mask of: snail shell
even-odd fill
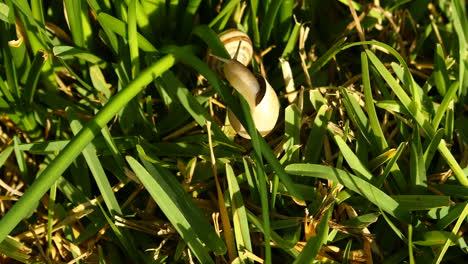
[[[242,95],[249,105],[252,117],[257,130],[264,136],[271,132],[275,125],[279,115],[279,108],[280,106],[278,98],[274,90],[263,76],[253,74],[247,67],[252,59],[253,53],[253,46],[251,41],[247,34],[236,29],[231,29],[220,34],[219,37],[232,59],[229,60],[217,57],[209,53],[208,61],[209,65],[225,78],[233,88]],[[228,108],[228,117],[231,124],[235,131],[241,136],[250,140],[249,134],[236,117],[232,111]]]
[[[279,115],[279,109],[280,105],[276,94],[274,90],[264,77],[259,75],[255,75],[248,69],[237,61],[231,60],[223,65],[224,74],[229,83],[243,96],[249,105],[252,117],[257,130],[259,131],[262,136],[265,136],[271,132],[274,128]],[[235,131],[241,136],[250,140],[249,134],[236,117],[232,111],[228,108],[228,118]]]
[[[245,66],[249,65],[252,59],[253,55],[253,46],[251,40],[247,34],[237,29],[229,29],[219,34],[220,41],[222,42],[225,47],[231,58],[236,60]],[[211,68],[216,70],[218,73],[222,73],[222,66],[218,59],[215,58],[210,50],[208,53],[208,63]]]

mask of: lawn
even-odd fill
[[[0,0],[0,263],[443,263],[465,263],[467,258],[468,172],[468,25],[467,2],[462,0],[368,1],[216,0]]]

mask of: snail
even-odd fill
[[[221,42],[224,46],[226,50],[229,54],[231,58],[235,59],[234,58],[245,66],[248,66],[253,56],[253,46],[251,40],[247,34],[239,30],[235,29],[230,29],[225,31],[218,35]],[[208,53],[208,63],[212,69],[215,69],[218,73],[222,72],[222,65],[220,65],[219,61],[216,57],[212,55],[211,50]]]
[[[246,67],[251,60],[253,52],[252,43],[248,35],[238,30],[229,30],[220,34],[220,38],[232,59],[225,59],[212,55],[218,62],[216,69],[224,75],[224,77],[235,90],[242,95],[249,105],[255,126],[262,136],[265,136],[273,130],[279,115],[279,101],[275,91],[263,76],[254,74]],[[250,136],[231,110],[228,108],[228,117],[231,124],[235,131],[241,136],[250,140]]]

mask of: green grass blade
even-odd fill
[[[140,263],[142,260],[142,258],[137,250],[134,246],[131,239],[128,235],[126,236],[125,234],[128,234],[128,230],[124,229],[119,229],[114,222],[112,217],[106,214],[106,212],[99,202],[97,203],[108,224],[120,243],[122,244],[126,251],[134,262],[136,262]]]
[[[340,92],[343,97],[343,102],[347,113],[349,117],[355,126],[359,128],[359,131],[365,139],[372,150],[374,154],[380,154],[381,150],[377,149],[378,146],[376,141],[368,119],[361,107],[353,96],[351,96],[347,90],[343,88],[340,88]]]
[[[201,127],[205,127],[205,121],[207,120],[215,124],[216,123],[209,113],[198,101],[182,83],[172,72],[168,72],[162,75],[162,80],[165,85],[164,89],[168,93],[170,97],[179,101],[185,109],[192,117]],[[212,126],[215,139],[226,143],[227,144],[231,144],[231,142],[216,124]]]
[[[105,29],[115,33],[123,38],[128,39],[128,32],[127,27],[124,22],[106,13],[102,12],[98,16],[98,20],[102,27]],[[137,32],[137,38],[138,46],[142,51],[149,52],[157,52],[156,48],[143,36]]]
[[[410,211],[423,210],[427,210],[435,208],[441,208],[439,207],[449,206],[451,202],[450,200],[450,196],[434,195],[396,195],[391,197],[400,204],[401,208]]]
[[[47,254],[51,254],[53,249],[52,238],[52,234],[55,216],[56,205],[57,187],[57,182],[56,182],[51,186],[50,191],[49,198],[48,211],[47,218],[48,216],[47,227],[47,239],[48,243],[47,248]]]
[[[466,204],[455,225],[452,230],[452,234],[456,236],[462,224],[465,222],[468,215],[468,204]],[[451,240],[449,239],[447,239],[445,243],[439,253],[434,263],[439,264],[437,263],[441,263],[444,256],[447,251],[448,247],[450,246]]]
[[[310,238],[300,254],[293,263],[298,264],[313,263],[313,262],[322,246],[327,243],[328,232],[329,228],[328,223],[331,217],[333,210],[333,206],[330,206],[324,214],[322,218],[316,228],[318,231],[317,235]]]
[[[15,157],[18,165],[19,171],[23,179],[26,183],[31,184],[33,180],[32,176],[31,176],[26,162],[25,153],[18,148],[21,143],[20,139],[16,136],[15,136],[13,140],[14,144],[13,146],[14,146]]]
[[[250,9],[250,14],[248,23],[253,32],[253,43],[255,48],[258,49],[260,48],[261,42],[260,30],[259,29],[257,17],[258,11],[258,7],[259,5],[258,0],[251,0],[249,5]]]
[[[105,125],[113,118],[115,114],[157,76],[161,74],[171,67],[176,62],[173,56],[167,55],[147,68],[133,81],[128,86],[113,97],[98,113],[92,120],[87,123],[77,136],[75,136],[56,158],[48,166],[34,182],[31,186],[9,211],[0,221],[0,241],[3,241],[15,226],[35,208],[37,202],[45,193],[55,181],[66,169],[70,164],[81,152],[100,130]]]
[[[103,59],[85,50],[70,46],[60,45],[62,46],[54,46],[53,48],[53,52],[54,56],[64,59],[68,59],[74,57],[88,62],[92,64],[100,64],[105,65],[105,63]]]
[[[33,102],[34,96],[36,92],[38,82],[42,68],[46,60],[45,56],[42,52],[38,52],[34,57],[34,59],[28,73],[28,76],[25,84],[24,99],[24,100],[27,105],[31,105]]]
[[[286,167],[286,171],[291,174],[296,175],[314,177],[332,180],[343,185],[353,191],[364,197],[387,213],[404,222],[410,222],[410,217],[408,211],[404,210],[396,201],[373,185],[358,177],[347,172],[333,168],[327,167],[322,165],[308,164],[291,164]]]
[[[186,7],[180,20],[181,26],[180,24],[179,32],[177,35],[179,39],[185,39],[190,33],[192,29],[193,21],[195,15],[202,1],[200,0],[188,0],[187,6]]]
[[[468,92],[468,77],[466,72],[468,68],[468,56],[467,52],[468,46],[468,22],[466,8],[465,9],[461,0],[455,0],[451,2],[451,7],[453,11],[451,18],[453,22],[454,28],[458,38],[458,50],[459,54],[458,59],[459,64],[458,73],[458,78],[460,86],[458,90],[460,95],[467,96]]]
[[[127,161],[132,169],[158,205],[178,232],[189,246],[197,258],[203,263],[214,263],[209,254],[207,248],[201,243],[200,238],[204,238],[204,242],[209,244],[208,246],[222,254],[226,249],[225,245],[214,232],[214,230],[201,212],[196,211],[197,207],[193,203],[191,199],[185,192],[178,182],[173,177],[167,177],[154,166],[148,162],[144,162],[149,171],[133,158],[127,155]]]
[[[299,33],[301,25],[301,24],[296,22],[293,28],[292,32],[289,36],[289,38],[281,56],[283,58],[289,58],[289,57],[294,50],[296,46],[298,38],[299,38]]]
[[[295,244],[288,241],[282,238],[279,234],[274,231],[271,231],[271,240],[276,243],[279,247],[292,256],[296,258],[300,253],[294,248]],[[257,228],[262,232],[264,232],[263,226],[260,220],[251,212],[247,210],[247,216],[250,223]]]
[[[368,64],[368,60],[365,52],[361,52],[362,75],[364,90],[364,97],[366,104],[366,109],[368,114],[370,126],[373,132],[375,140],[378,145],[380,150],[382,151],[388,148],[388,144],[382,131],[377,115],[374,105],[370,80],[369,68]]]
[[[285,110],[285,134],[284,139],[286,142],[283,150],[287,153],[291,151],[294,146],[300,145],[300,140],[301,118],[301,114],[296,104],[293,104],[288,106]],[[289,163],[299,162],[299,152],[292,152],[292,154],[289,158],[288,156],[287,159]]]
[[[343,38],[339,40],[318,59],[315,62],[309,69],[309,73],[312,74],[319,71],[324,66],[339,52],[344,48],[344,44],[346,40],[347,39]]]
[[[211,29],[208,26],[204,25],[197,25],[193,30],[192,34],[196,35],[197,36],[201,39],[207,44],[214,55],[227,59],[231,59],[229,54],[226,50],[224,46],[221,42],[217,34]]]
[[[410,223],[408,226],[408,249],[409,263],[411,264],[415,264],[415,262],[413,252],[413,238],[412,240],[413,234],[413,227]]]
[[[433,138],[435,132],[429,120],[426,119],[424,114],[420,111],[415,108],[411,99],[391,75],[385,67],[375,55],[371,51],[367,50],[367,54],[369,58],[382,76],[392,89],[405,107],[407,111],[411,114],[418,124],[422,127],[424,131],[429,137],[429,138]],[[458,181],[464,186],[468,186],[468,181],[467,177],[463,172],[459,164],[455,159],[446,145],[445,141],[441,141],[438,146],[439,151],[453,171]]]
[[[3,167],[3,166],[7,160],[10,156],[13,151],[14,151],[15,147],[10,145],[10,146],[7,147],[0,152],[0,168]]]
[[[238,253],[239,256],[242,256],[243,251],[246,250],[252,252],[252,246],[251,242],[250,233],[246,211],[243,200],[240,188],[232,168],[227,162],[226,164],[226,174],[228,183],[231,202],[233,220],[234,230]],[[248,263],[250,261],[244,260]]]
[[[444,53],[441,45],[437,44],[436,46],[434,58],[434,70],[433,75],[435,84],[438,91],[441,96],[445,96],[446,91],[449,84],[449,77],[446,64],[445,59]]]
[[[112,187],[100,162],[96,153],[96,150],[92,143],[90,143],[85,147],[83,151],[83,155],[93,175],[100,192],[104,199],[105,203],[111,214],[111,216],[118,215],[123,215],[119,204],[112,189]],[[77,135],[82,128],[82,126],[78,120],[72,120],[70,126],[74,134]]]
[[[326,105],[322,105],[318,110],[311,130],[307,139],[303,156],[304,161],[310,163],[319,163],[320,154],[322,153],[323,143],[323,137],[326,136],[326,132],[328,123],[331,117],[332,109]]]
[[[447,110],[451,101],[455,99],[456,94],[459,88],[459,82],[455,81],[450,87],[446,93],[445,92],[444,97],[439,107],[438,108],[436,113],[432,121],[432,126],[433,124],[434,129],[438,129],[441,121]]]
[[[227,16],[231,16],[232,12],[233,12],[235,7],[237,6],[240,1],[241,0],[232,0],[234,1],[229,1],[224,7],[213,20],[209,23],[208,27],[213,27],[222,19]],[[222,28],[220,27],[216,27],[217,31],[222,30]]]
[[[265,47],[267,46],[267,42],[269,41],[271,33],[273,29],[275,21],[276,21],[276,17],[283,1],[281,0],[271,0],[270,5],[269,3],[268,8],[266,14],[263,18],[262,23],[260,28],[260,32],[262,37],[262,46]]]
[[[426,172],[420,135],[418,126],[415,126],[411,140],[410,145],[410,175],[412,191],[414,193],[423,193],[427,187],[427,183]]]
[[[334,135],[334,139],[337,144],[339,148],[341,153],[349,165],[356,175],[367,181],[369,181],[373,179],[373,175],[372,174],[361,161],[346,143],[342,138],[342,137],[338,135]]]
[[[404,234],[398,229],[398,228],[390,219],[381,209],[380,211],[383,217],[387,223],[394,232],[404,243],[408,244],[408,241]]]
[[[403,191],[407,189],[403,176],[396,162],[399,159],[403,152],[407,144],[406,142],[402,142],[398,147],[395,154],[387,164],[381,176],[375,181],[375,185],[379,188],[383,185],[387,177],[390,173],[393,173],[395,180],[396,181],[401,183],[399,184],[406,187],[400,191]]]
[[[81,13],[81,2],[83,1],[73,0],[66,0],[64,1],[65,11],[67,14],[68,19],[71,33],[75,45],[79,47],[84,47],[84,36],[82,28]]]
[[[459,218],[465,207],[468,203],[468,201],[464,201],[466,202],[456,204],[456,205],[450,207],[449,212],[444,216],[439,219],[436,224],[436,228],[440,229],[442,230],[446,228]]]
[[[425,165],[426,170],[428,169],[431,164],[432,160],[443,137],[445,132],[444,129],[438,129],[424,152],[423,157]]]
[[[23,263],[28,263],[32,260],[30,260],[31,256],[30,257],[32,249],[26,247],[25,245],[11,237],[7,237],[5,240],[0,243],[0,253],[3,254],[8,257]]]
[[[135,77],[138,73],[140,68],[139,59],[138,35],[137,28],[137,12],[136,12],[138,1],[136,0],[130,0],[128,11],[128,25],[127,23],[128,40],[130,52],[130,56],[131,68],[132,77]]]

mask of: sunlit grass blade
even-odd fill
[[[283,58],[288,58],[293,51],[296,45],[299,35],[299,30],[301,26],[301,24],[296,22],[290,35],[286,45],[281,56]]]
[[[205,121],[207,120],[215,124],[215,121],[208,112],[189,91],[187,88],[185,88],[181,81],[177,79],[175,75],[171,72],[166,72],[168,73],[163,74],[162,79],[165,85],[164,89],[172,98],[176,98],[182,105],[185,109],[192,117],[201,127],[205,127]],[[217,125],[212,126],[215,139],[230,144],[230,141]]]
[[[33,103],[34,96],[36,92],[38,82],[42,68],[46,60],[48,59],[46,54],[42,53],[43,52],[38,52],[34,57],[34,59],[28,73],[25,85],[24,96],[24,103],[28,104],[29,105]]]
[[[461,226],[465,221],[467,216],[468,216],[468,204],[466,204],[464,208],[457,221],[452,230],[452,234],[456,236]],[[441,263],[449,246],[450,246],[451,240],[448,238],[443,246],[440,251],[436,259],[435,263]]]
[[[448,90],[444,95],[443,99],[440,105],[437,109],[436,113],[432,121],[432,126],[433,124],[434,129],[438,129],[439,125],[449,106],[449,104],[455,97],[459,88],[459,82],[455,80],[450,86]]]
[[[286,142],[284,148],[285,152],[288,153],[295,146],[300,144],[300,135],[301,121],[300,119],[301,115],[300,111],[295,104],[293,104],[288,106],[285,110],[285,136],[284,138]],[[299,161],[299,152],[295,151],[297,152],[293,152],[291,156],[287,158],[288,162],[293,163]]]
[[[385,67],[375,55],[371,51],[367,50],[367,54],[369,58],[382,76],[385,80],[390,86],[402,103],[408,111],[422,128],[427,135],[431,138],[434,136],[435,132],[429,120],[426,119],[424,114],[413,106],[413,103],[406,93],[391,75]],[[463,185],[468,186],[468,181],[467,177],[463,172],[459,164],[455,159],[446,145],[445,141],[441,141],[438,147],[439,151],[453,171],[455,175],[459,182]]]
[[[374,185],[380,188],[384,183],[387,177],[390,173],[393,173],[395,180],[396,181],[401,183],[406,182],[404,179],[402,174],[396,163],[402,154],[407,144],[406,142],[402,142],[398,147],[395,154],[394,155],[387,164],[381,176],[375,180]],[[400,191],[404,191],[408,188],[404,185],[404,189]]]
[[[123,38],[128,39],[128,32],[126,24],[122,21],[108,14],[101,12],[98,16],[98,20],[102,27],[115,33]],[[157,52],[156,48],[144,37],[140,34],[137,33],[138,46],[142,51],[149,52]]]
[[[259,195],[261,205],[262,213],[263,227],[264,241],[269,241],[271,238],[269,198],[269,192],[267,188],[267,181],[266,174],[264,170],[262,155],[263,148],[266,151],[271,151],[270,147],[266,143],[260,135],[256,128],[250,111],[250,107],[244,98],[241,95],[239,99],[241,106],[243,115],[248,133],[249,133],[254,151],[252,158],[255,165],[255,172],[254,174],[258,188],[257,190]],[[265,263],[269,264],[272,261],[271,248],[269,243],[265,243]],[[274,157],[275,161],[279,163],[276,157]],[[280,165],[279,164],[280,169],[284,168]]]
[[[226,162],[226,174],[228,183],[231,202],[234,231],[235,234],[238,253],[240,257],[245,250],[252,252],[252,246],[251,242],[250,233],[247,216],[242,197],[240,188],[234,173],[231,166]],[[248,259],[244,261],[249,262]]]
[[[6,237],[5,240],[0,243],[0,253],[8,257],[23,263],[27,263],[30,262],[30,255],[32,251],[32,249],[27,247],[22,243],[18,241],[11,237]]]
[[[31,184],[33,180],[32,176],[29,171],[28,166],[26,162],[25,153],[19,149],[19,144],[20,146],[21,142],[19,138],[15,136],[13,140],[14,144],[14,148],[15,156],[18,166],[20,174],[25,182],[29,184]]]
[[[4,239],[18,223],[34,209],[38,200],[39,200],[56,180],[66,169],[70,164],[81,152],[107,122],[111,120],[118,111],[144,88],[143,87],[151,82],[155,76],[158,76],[175,64],[175,57],[167,55],[146,69],[132,82],[124,89],[115,95],[97,114],[92,120],[87,123],[77,136],[75,136],[56,158],[47,167],[24,194],[0,221],[0,242]]]
[[[449,85],[449,77],[446,64],[445,59],[444,53],[441,45],[437,44],[436,46],[434,58],[435,63],[434,64],[434,74],[433,72],[434,80],[435,84],[438,91],[441,96],[445,96],[445,94]]]
[[[436,226],[437,228],[442,230],[445,229],[451,224],[458,219],[468,203],[468,201],[464,201],[466,202],[456,204],[456,205],[450,207],[450,209],[448,213],[437,221]]]
[[[209,255],[207,247],[204,247],[200,240],[207,244],[209,248],[221,254],[226,251],[226,247],[214,231],[213,227],[209,223],[190,198],[172,175],[165,175],[161,170],[150,163],[143,160],[147,169],[132,157],[127,156],[127,161],[134,172],[164,213],[175,228],[189,246],[197,258],[203,263],[214,263]]]
[[[404,222],[410,222],[410,216],[408,212],[400,206],[398,202],[397,202],[378,188],[362,179],[345,171],[320,165],[310,164],[291,164],[286,167],[286,171],[291,174],[295,175],[313,177],[328,179],[342,184],[346,187],[364,197],[377,206],[389,214]]]
[[[10,156],[12,152],[13,152],[15,147],[10,145],[10,146],[7,147],[0,152],[0,168],[2,167]]]
[[[312,260],[315,259],[318,253],[322,246],[322,245],[326,244],[327,240],[329,227],[328,222],[331,217],[333,210],[333,206],[330,206],[324,214],[321,219],[316,228],[318,231],[316,235],[310,238],[298,257],[297,257],[293,263],[298,264],[308,263],[312,263]]]
[[[453,11],[451,18],[452,19],[454,28],[458,38],[458,50],[459,54],[458,59],[459,64],[458,71],[458,79],[460,83],[460,88],[458,89],[459,95],[463,95],[464,97],[468,95],[468,74],[465,72],[468,68],[468,56],[466,52],[468,44],[468,22],[466,8],[464,8],[462,1],[451,1],[451,7]]]
[[[408,227],[408,249],[409,263],[411,264],[415,264],[414,256],[413,251],[413,228],[412,224],[409,224]]]
[[[338,135],[334,135],[334,137],[333,137],[339,148],[341,153],[345,159],[356,175],[367,181],[370,181],[373,177],[372,173],[368,170],[356,155],[346,143],[342,138],[342,137]]]
[[[419,135],[419,130],[418,126],[415,126],[409,147],[410,147],[410,174],[412,193],[423,193],[427,185],[426,171],[425,166],[422,147],[420,133]]]
[[[365,52],[361,52],[362,75],[364,90],[364,97],[366,104],[365,104],[367,112],[369,119],[369,123],[374,135],[375,141],[379,146],[380,152],[388,148],[388,144],[382,131],[377,115],[374,105],[374,100],[372,94],[372,90],[370,80],[368,61]]]
[[[366,115],[354,97],[344,88],[340,88],[340,92],[343,97],[343,102],[347,113],[350,119],[355,126],[359,128],[358,130],[366,140],[368,145],[370,146],[372,151],[376,154],[380,154],[380,150],[376,148],[378,147],[373,131],[371,130],[371,126],[368,119]]]
[[[445,132],[444,129],[438,129],[424,152],[423,157],[425,165],[426,170],[428,169],[432,162],[432,160],[443,137]]]
[[[137,24],[137,10],[136,12],[138,1],[136,0],[131,0],[129,4],[128,11],[128,19],[127,24],[128,40],[130,52],[130,56],[131,68],[132,77],[134,77],[138,74],[140,67],[139,58],[139,54]]]
[[[258,8],[259,4],[258,0],[251,0],[249,3],[250,14],[248,22],[251,29],[252,27],[253,35],[253,43],[255,48],[260,48],[261,43],[262,39],[259,28],[257,20]]]
[[[326,129],[332,113],[331,108],[326,105],[322,105],[318,110],[313,124],[306,143],[304,152],[303,157],[304,161],[311,163],[319,163],[320,154],[322,153],[323,141],[323,137],[326,136]]]
[[[217,31],[221,30],[225,27],[219,23],[221,20],[222,19],[227,16],[227,17],[231,16],[233,11],[240,1],[241,0],[235,0],[233,1],[229,1],[224,7],[213,20],[209,23],[209,27],[212,27],[212,29],[215,25],[220,24],[214,29]]]
[[[121,209],[116,197],[115,196],[109,181],[105,172],[97,156],[95,147],[91,144],[88,144],[83,151],[83,155],[85,158],[89,168],[93,175],[97,185],[103,197],[107,207],[113,216],[117,214],[118,215],[122,215]],[[72,130],[75,135],[82,129],[82,125],[76,120],[72,120],[70,126]]]
[[[380,166],[389,161],[395,155],[396,151],[396,149],[390,149],[385,152],[371,160],[368,167],[369,167],[370,171],[374,171],[376,169]]]

